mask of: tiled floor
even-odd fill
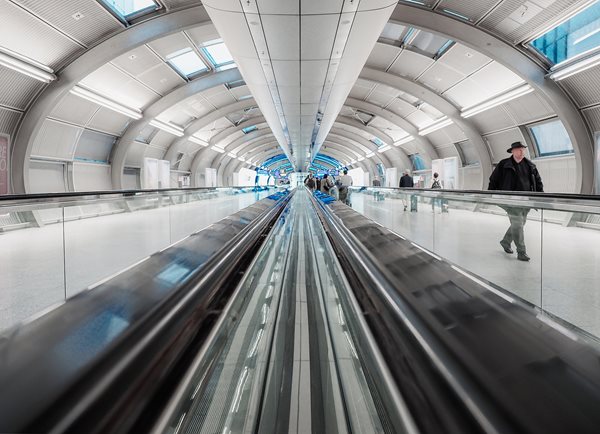
[[[39,228],[29,228],[0,234],[0,331],[70,297],[85,288],[137,262],[151,254],[164,248],[182,238],[248,206],[265,196],[264,192],[219,197],[175,206],[129,212],[66,222],[63,230],[63,223],[52,224]]]
[[[376,201],[368,194],[354,193],[352,199],[354,209],[446,259],[504,288],[595,335],[600,337],[600,231],[575,227],[568,227],[553,223],[528,220],[525,226],[525,236],[530,262],[517,261],[516,254],[506,254],[498,244],[509,225],[507,216],[461,209],[451,203],[449,213],[441,213],[438,206],[434,215],[430,203],[420,203],[417,212],[404,211],[401,200],[387,198],[383,201]],[[532,210],[530,218],[539,217],[539,211]]]

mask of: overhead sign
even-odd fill
[[[0,135],[0,195],[4,195],[9,193],[9,140],[8,136]]]

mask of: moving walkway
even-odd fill
[[[600,379],[597,349],[549,320],[541,321],[536,310],[517,298],[492,287],[340,203],[326,204],[304,190],[276,193],[154,255],[142,263],[75,297],[42,317],[2,336],[0,346],[0,432],[154,432],[158,433],[273,432],[355,433],[529,433],[596,432],[599,425]]]

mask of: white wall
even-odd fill
[[[537,159],[533,161],[536,164],[544,185],[544,191],[551,193],[576,193],[576,163],[574,155],[563,157],[550,157]]]
[[[75,191],[93,191],[112,190],[111,171],[110,165],[95,164],[87,163],[79,163],[75,162],[73,165],[73,182]]]

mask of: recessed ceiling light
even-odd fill
[[[85,16],[80,12],[76,12],[76,13],[72,15],[72,19],[73,17],[76,21],[79,20]]]
[[[129,56],[128,55],[128,59],[130,60],[134,60],[138,57],[134,54],[133,54]]]
[[[469,52],[466,52],[465,55],[465,57],[469,58],[473,57],[473,54]]]

